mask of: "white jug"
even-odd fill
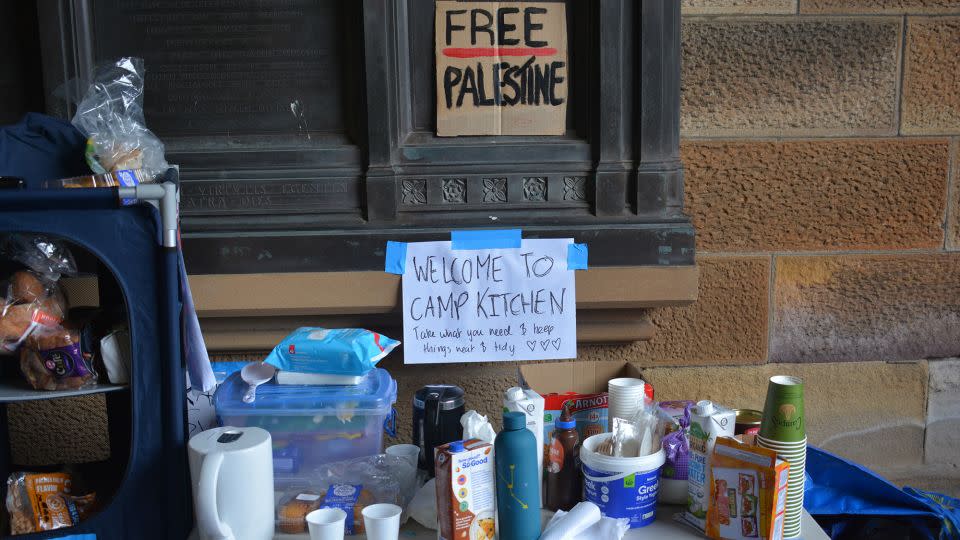
[[[274,533],[274,491],[271,435],[266,431],[255,427],[245,428],[221,427],[202,432],[191,438],[188,445],[193,497],[198,532],[201,540],[272,540]]]

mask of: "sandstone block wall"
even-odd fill
[[[683,4],[683,156],[686,169],[686,203],[697,227],[699,253],[710,261],[746,256],[770,259],[763,367],[714,367],[652,368],[651,379],[708,373],[720,383],[711,391],[737,405],[754,396],[760,375],[773,371],[803,375],[809,386],[811,441],[874,467],[896,481],[929,486],[956,494],[960,489],[960,444],[954,434],[960,424],[960,362],[951,358],[960,355],[960,166],[960,0],[686,0]],[[667,381],[664,392],[682,395],[683,386]],[[749,389],[738,397],[729,387],[745,380]],[[703,292],[718,286],[705,278]],[[739,325],[745,335],[754,330],[750,325]],[[757,282],[743,285],[745,290],[755,291]]]

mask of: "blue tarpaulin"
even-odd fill
[[[931,494],[910,488],[903,490],[864,467],[809,445],[806,460],[807,484],[805,488],[804,506],[833,539],[887,538],[959,540],[958,525],[960,521],[960,501],[938,494]]]

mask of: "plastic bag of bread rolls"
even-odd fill
[[[67,305],[66,300],[59,286],[54,282],[47,281],[37,274],[30,271],[20,271],[13,274],[8,281],[7,294],[0,307],[0,352],[14,353],[28,337],[38,328],[53,327],[59,325],[66,315]]]
[[[92,353],[81,348],[81,332],[76,328],[57,325],[53,327],[37,327],[26,340],[20,351],[20,369],[28,383],[35,389],[48,391],[74,389],[97,383],[97,374],[93,368]]]

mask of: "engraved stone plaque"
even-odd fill
[[[309,211],[313,212],[338,211],[360,207],[360,184],[356,179],[326,178],[318,181],[280,180],[221,182],[211,181],[195,181],[183,184],[181,196],[181,206],[184,215],[254,213],[286,211]]]
[[[344,63],[351,60],[344,19],[349,3],[335,0],[99,0],[94,3],[94,46],[96,60],[132,55],[144,57],[146,66],[145,111],[149,127],[162,137],[185,135],[240,135],[276,133],[337,132],[344,131],[342,74]]]

